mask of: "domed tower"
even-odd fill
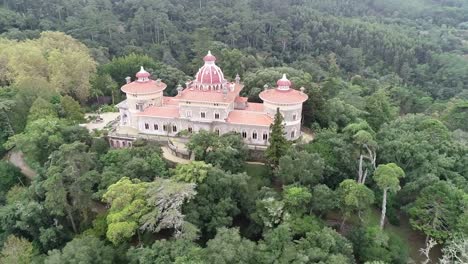
[[[223,88],[226,87],[228,82],[225,80],[224,75],[221,69],[215,64],[216,58],[209,50],[208,54],[203,58],[204,64],[199,70],[196,75],[194,82],[195,88],[204,91],[222,91]]]
[[[291,88],[292,84],[290,80],[289,81],[284,73],[282,78],[277,81],[277,87],[273,89],[266,89],[259,94],[260,99],[263,100],[264,109],[266,113],[272,117],[275,115],[278,108],[283,116],[285,123],[285,128],[287,135],[286,137],[291,140],[297,139],[300,135],[301,122],[302,116],[302,105],[309,97],[303,92],[303,88],[299,91]]]
[[[132,82],[131,81],[130,77],[126,77],[127,83],[120,88],[126,95],[127,99],[125,105],[118,105],[121,113],[121,125],[137,128],[138,124],[138,120],[136,114],[143,111],[145,109],[150,106],[161,106],[163,101],[163,92],[166,88],[168,86],[159,79],[155,80],[150,80],[150,73],[148,72],[141,66],[140,71],[136,73],[136,80]]]

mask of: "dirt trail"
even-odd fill
[[[10,151],[6,156],[8,161],[16,167],[20,169],[22,174],[24,174],[29,180],[33,180],[33,178],[37,176],[37,173],[26,164],[23,153],[19,151]]]
[[[37,173],[26,164],[28,163],[25,162],[23,153],[20,151],[11,150],[6,156],[6,160],[12,164],[16,167],[20,169],[22,174],[24,174],[31,182],[37,175]],[[107,209],[106,204],[100,202],[94,201],[91,210],[92,211],[99,214],[106,212]]]

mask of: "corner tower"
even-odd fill
[[[120,122],[122,126],[129,126],[134,128],[138,128],[138,120],[137,113],[141,112],[149,106],[161,106],[163,102],[163,92],[166,88],[168,86],[159,79],[155,80],[150,79],[150,73],[148,72],[141,65],[140,71],[136,73],[136,80],[132,82],[130,77],[126,78],[127,83],[121,87],[121,91],[125,93],[127,100],[119,104],[118,106],[121,116],[121,120]]]
[[[298,138],[300,134],[302,115],[302,105],[309,97],[303,92],[303,88],[299,91],[291,88],[292,84],[290,80],[289,81],[284,73],[282,78],[277,81],[277,87],[272,89],[266,89],[259,94],[260,99],[263,100],[264,111],[270,116],[272,117],[276,114],[276,110],[279,108],[281,114],[283,115],[285,123],[285,128],[287,135],[287,139],[294,140]]]

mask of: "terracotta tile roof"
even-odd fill
[[[175,118],[179,117],[179,109],[178,107],[170,106],[165,106],[161,107],[155,106],[151,106],[147,108],[142,112],[138,113],[139,116],[157,117],[168,118]]]
[[[145,94],[159,92],[164,90],[167,86],[164,82],[160,81],[150,80],[146,82],[142,82],[134,81],[130,83],[126,84],[121,87],[121,89],[124,93],[135,94]]]
[[[264,104],[260,103],[247,102],[247,107],[243,110],[245,111],[262,112],[263,112],[263,105]]]
[[[179,101],[173,97],[163,96],[163,105],[165,105],[178,106],[179,105]]]
[[[242,103],[247,102],[248,98],[249,97],[243,97],[239,96],[235,98],[235,102],[238,103]]]
[[[267,102],[285,104],[297,104],[302,103],[308,99],[307,95],[299,91],[293,89],[285,90],[271,89],[267,89],[269,90],[262,91],[259,95],[260,99]]]
[[[221,91],[205,91],[199,90],[195,88],[187,88],[183,90],[178,98],[180,100],[192,101],[199,102],[210,102],[229,103],[234,101],[244,86],[240,84],[234,84],[234,90],[227,93],[226,98]]]
[[[269,126],[273,121],[274,120],[265,113],[256,112],[252,112],[243,110],[234,110],[229,113],[227,120],[226,118],[226,123],[239,124],[251,125],[264,126]]]

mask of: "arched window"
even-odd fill
[[[243,138],[247,138],[247,132],[246,131],[242,131],[242,136]]]
[[[218,135],[220,135],[220,131],[217,127],[215,130],[215,133]]]
[[[159,128],[158,124],[154,124],[154,130],[157,130],[155,131],[159,130]]]
[[[291,138],[294,138],[296,133],[295,132],[297,131],[293,130],[291,132]]]
[[[264,132],[262,137],[264,141],[265,140],[268,140],[268,133]]]
[[[149,129],[149,124],[147,123],[145,123],[145,129]]]
[[[219,113],[215,113],[214,115],[215,119],[220,119],[220,114]]]
[[[167,133],[168,129],[167,125],[163,125],[163,131],[166,131]]]
[[[252,134],[252,138],[255,139],[257,139],[257,133],[255,130]]]
[[[175,132],[177,132],[177,126],[175,125],[172,126],[172,131]]]
[[[126,147],[126,141],[122,141],[122,146],[125,147]]]
[[[297,115],[295,112],[292,117],[293,121],[296,121],[297,119]]]
[[[200,116],[201,118],[205,118],[206,116],[206,112],[200,112]]]
[[[194,132],[193,131],[192,127],[188,127],[188,132],[190,133]]]

